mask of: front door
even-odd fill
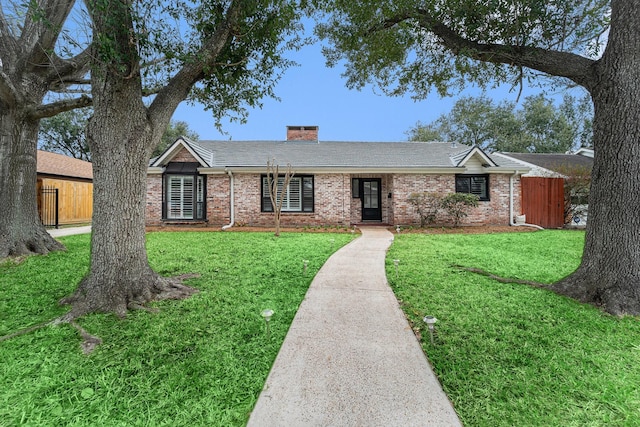
[[[360,189],[362,205],[362,221],[371,220],[382,221],[381,192],[381,179],[361,179],[361,189]]]

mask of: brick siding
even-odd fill
[[[445,195],[455,192],[455,175],[369,174],[315,174],[314,179],[314,213],[296,212],[283,212],[281,216],[281,226],[291,226],[348,225],[362,222],[361,213],[361,199],[351,198],[351,178],[381,178],[381,190],[382,222],[393,225],[419,225],[420,219],[415,209],[408,201],[409,194],[416,192],[437,192]],[[235,174],[234,178],[235,206],[235,225],[273,227],[273,213],[261,211],[261,174]],[[478,207],[473,209],[467,217],[462,220],[462,225],[507,225],[509,221],[509,174],[490,174],[490,201],[480,202]],[[226,175],[206,175],[207,190],[206,203],[208,226],[218,227],[230,223],[230,201],[229,190],[230,178]],[[146,216],[148,225],[162,225],[162,174],[148,174]],[[519,177],[514,179],[514,216],[521,213],[520,181]],[[187,150],[181,150],[172,161],[196,161]]]

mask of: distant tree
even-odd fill
[[[538,153],[551,153],[566,152],[570,150],[577,139],[577,135],[573,132],[575,127],[569,122],[569,118],[564,115],[561,109],[556,108],[551,100],[540,94],[526,98],[521,109],[516,112],[516,116],[523,125],[523,132],[525,140],[526,151]]]
[[[86,140],[85,130],[88,118],[91,113],[91,109],[86,108],[67,111],[60,113],[55,116],[41,120],[39,132],[39,148],[45,151],[60,153],[74,158],[87,161],[91,161],[91,155],[89,147]]]
[[[463,97],[458,100],[450,112],[442,115],[432,123],[426,124],[419,123],[414,127],[405,132],[411,141],[424,140],[419,138],[438,136],[439,140],[454,141],[466,144],[477,145],[489,151],[530,152],[543,153],[568,151],[573,147],[582,146],[584,140],[589,139],[590,123],[589,109],[582,98],[578,102],[574,97],[567,95],[560,106],[556,107],[552,100],[540,95],[527,97],[520,108],[516,109],[515,103],[504,101],[498,104],[483,95],[479,97]]]
[[[439,141],[443,141],[444,139],[441,132],[435,124],[423,124],[419,121],[414,127],[405,132],[408,138],[408,141],[420,142]]]
[[[593,148],[593,119],[594,115],[592,99],[586,93],[579,97],[568,94],[563,95],[563,101],[559,107],[563,114],[568,120],[571,125],[574,136],[573,149],[580,148],[580,147]]]
[[[172,120],[167,126],[159,144],[154,150],[151,156],[152,158],[160,155],[172,144],[179,138],[183,136],[197,143],[199,137],[198,133],[190,129],[188,123],[184,121],[176,121]]]

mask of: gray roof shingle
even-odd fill
[[[309,141],[184,141],[212,168],[239,167],[264,167],[269,159],[281,165],[289,163],[296,168],[396,168],[451,168],[456,166],[458,161],[466,155],[472,147],[460,144],[453,147],[449,142],[371,142]],[[497,166],[522,168],[521,164],[504,159],[498,159]]]

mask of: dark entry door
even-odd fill
[[[362,220],[382,220],[381,195],[381,179],[361,179],[361,187],[362,213]]]

